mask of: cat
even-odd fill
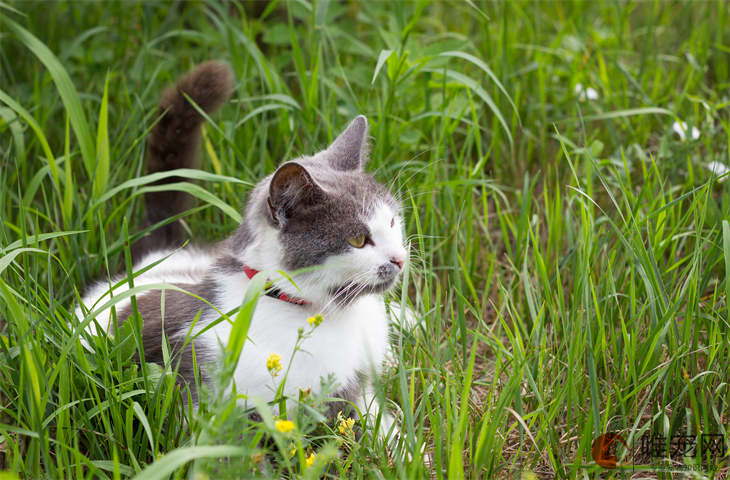
[[[281,366],[288,366],[301,328],[309,330],[311,320],[321,313],[321,322],[303,342],[289,369],[283,394],[296,399],[300,388],[320,393],[323,378],[334,379],[339,388],[335,396],[352,403],[362,412],[374,407],[372,381],[380,371],[389,345],[389,326],[383,297],[397,282],[407,260],[402,210],[395,197],[363,169],[369,159],[368,122],[364,116],[357,116],[326,150],[286,162],[258,183],[248,197],[242,223],[229,238],[212,246],[184,246],[185,232],[179,219],[153,231],[133,245],[134,272],[161,262],[133,279],[135,286],[165,282],[173,284],[210,302],[218,311],[193,296],[177,290],[164,289],[164,319],[162,313],[163,290],[150,290],[136,296],[137,308],[143,319],[142,342],[146,362],[163,363],[163,333],[169,341],[182,381],[192,385],[195,373],[192,346],[204,381],[208,381],[231,332],[231,324],[223,320],[183,347],[184,340],[199,333],[226,312],[240,308],[250,279],[259,271],[293,273],[291,279],[272,273],[271,286],[259,300],[233,377],[238,393],[273,401],[279,380],[266,361],[275,353]],[[188,98],[207,114],[213,114],[233,93],[233,74],[225,62],[209,61],[198,66],[162,95],[157,122],[149,134],[146,163],[147,173],[197,167],[203,117]],[[96,322],[110,332],[114,316],[109,308],[99,308],[110,299],[109,286],[121,282],[112,293],[117,296],[129,288],[122,273],[108,282],[99,282],[86,291],[76,312],[79,319],[95,309]],[[190,199],[182,192],[146,193],[146,226],[152,226],[190,208]],[[115,305],[117,321],[122,324],[133,311],[128,297]],[[388,428],[393,418],[383,412],[383,428]],[[160,183],[180,180],[171,177]]]

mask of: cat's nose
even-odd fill
[[[401,269],[402,269],[405,262],[405,258],[400,256],[394,256],[390,258],[390,262],[396,265]]]

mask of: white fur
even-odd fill
[[[298,389],[311,388],[313,392],[320,392],[320,379],[333,375],[336,383],[342,386],[355,379],[358,371],[366,372],[379,366],[379,360],[384,358],[388,342],[388,325],[381,297],[368,294],[348,307],[327,315],[319,326],[302,342],[300,351],[294,352],[299,329],[312,330],[307,319],[318,312],[310,306],[303,307],[265,296],[260,298],[248,333],[249,341],[245,343],[234,375],[237,391],[249,396],[258,396],[267,401],[273,400],[280,381],[286,376],[285,393],[296,398]],[[222,322],[202,336],[202,342],[210,348],[215,348],[220,342],[225,344],[232,327],[226,322]],[[284,371],[272,378],[266,367],[266,359],[273,353],[280,355]],[[232,294],[237,291],[244,292],[248,281],[240,278],[229,278],[226,288]],[[231,301],[231,305],[223,305],[223,310],[237,302]],[[293,354],[290,370],[286,372]]]

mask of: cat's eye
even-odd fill
[[[365,245],[367,238],[365,235],[359,235],[354,237],[348,238],[348,243],[352,246],[356,248],[361,248]]]
[[[395,224],[395,217],[393,217],[390,223],[390,227],[393,228]]]

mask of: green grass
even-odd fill
[[[622,477],[622,470],[604,470],[591,459],[591,442],[600,434],[617,429],[634,446],[643,434],[723,434],[728,451],[730,335],[727,296],[730,292],[730,200],[727,183],[710,174],[709,162],[729,164],[730,128],[730,12],[725,2],[558,3],[548,2],[302,2],[282,3],[0,3],[0,478],[186,478],[206,471],[209,478],[466,478],[517,477],[529,470],[541,477]],[[127,241],[140,234],[142,210],[144,143],[161,89],[198,62],[211,58],[228,59],[237,75],[235,98],[207,126],[203,169],[213,175],[188,174],[200,184],[198,205],[184,217],[198,240],[220,240],[232,231],[249,187],[285,160],[323,148],[358,113],[369,116],[373,145],[369,169],[398,192],[405,205],[412,261],[402,289],[389,301],[412,305],[420,322],[396,337],[397,366],[388,367],[378,390],[398,412],[410,458],[386,454],[367,426],[358,442],[338,434],[332,421],[321,421],[322,398],[303,399],[308,407],[287,411],[298,427],[288,436],[275,431],[269,407],[261,406],[264,422],[252,422],[225,398],[204,394],[201,411],[194,415],[166,367],[137,366],[130,360],[138,344],[139,321],[128,322],[113,339],[86,337],[72,317],[74,303],[85,284],[124,269]],[[706,458],[699,475],[728,474],[729,458]],[[699,129],[699,139],[681,139],[671,128],[678,119]],[[596,90],[598,99],[582,99],[576,85]],[[646,473],[668,479],[673,475],[651,466]],[[81,344],[83,338],[97,346],[91,355]],[[318,459],[307,469],[305,459],[316,450]],[[425,444],[430,464],[417,452]]]

